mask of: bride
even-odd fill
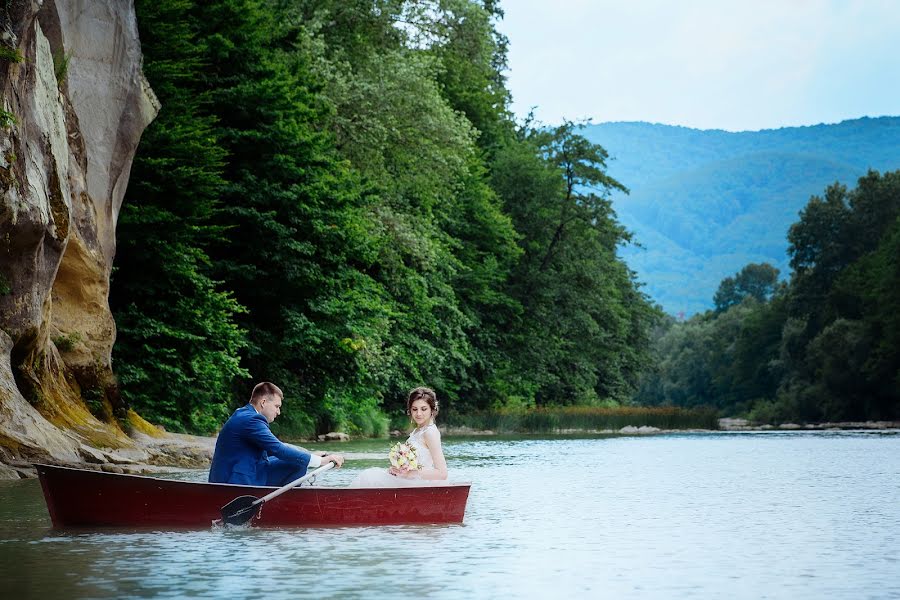
[[[434,391],[425,387],[418,387],[411,391],[407,400],[407,412],[417,427],[410,433],[407,444],[415,446],[419,469],[405,472],[393,467],[389,469],[371,468],[364,471],[351,483],[349,487],[401,487],[429,485],[433,482],[438,484],[447,479],[448,471],[442,449],[440,432],[434,423],[434,419],[438,411],[438,402]]]

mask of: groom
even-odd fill
[[[283,398],[283,392],[271,382],[261,382],[254,387],[249,403],[235,411],[219,432],[208,480],[212,483],[228,483],[261,486],[282,486],[305,475],[308,468],[316,468],[328,462],[334,462],[339,469],[344,460],[342,455],[319,453],[313,454],[304,449],[282,443],[271,432],[268,425],[280,415]]]

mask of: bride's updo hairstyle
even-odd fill
[[[423,400],[429,405],[432,410],[432,419],[435,418],[439,410],[439,403],[433,390],[427,387],[417,387],[409,393],[407,401],[407,415],[411,414],[411,408],[413,403],[417,400]]]

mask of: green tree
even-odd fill
[[[438,76],[442,91],[452,108],[463,113],[477,130],[479,146],[492,155],[500,144],[514,136],[512,115],[508,108],[511,98],[505,85],[508,39],[497,30],[496,24],[504,15],[497,1],[474,2],[467,0],[442,0],[434,3],[421,2],[420,13],[437,16],[431,29],[441,31],[440,43],[432,44],[431,50],[438,58],[443,67]]]
[[[712,327],[710,315],[695,315],[685,323],[669,322],[656,337],[653,350],[654,368],[647,371],[641,379],[635,397],[636,402],[643,405],[664,405],[688,407],[713,405],[715,396],[713,385],[713,374],[710,369],[709,352]]]
[[[748,298],[753,298],[759,302],[764,302],[771,298],[777,287],[779,270],[768,263],[750,263],[733,277],[727,277],[721,283],[714,297],[715,311],[720,313]]]
[[[448,68],[440,49],[448,40],[445,9],[425,11],[425,3],[380,2],[375,11],[370,3],[320,3],[301,3],[301,14],[324,48],[317,69],[326,82],[325,93],[336,108],[329,121],[340,151],[361,175],[370,193],[369,214],[377,239],[378,255],[370,271],[392,300],[390,325],[384,336],[391,349],[383,353],[378,379],[390,409],[399,409],[406,389],[424,383],[435,386],[451,407],[482,406],[503,395],[487,383],[504,359],[497,342],[517,306],[504,292],[507,276],[519,253],[513,226],[487,182],[487,169],[476,142],[480,134],[471,121],[447,100],[441,78]]]
[[[897,254],[890,251],[900,208],[900,172],[880,174],[871,170],[852,191],[836,184],[828,188],[824,198],[813,197],[789,232],[790,250],[794,272],[791,289],[791,315],[806,325],[798,342],[805,350],[795,353],[788,379],[791,384],[783,386],[781,395],[785,402],[813,404],[823,418],[888,418],[899,413],[900,394],[896,387],[896,339],[885,333],[893,322],[891,315],[899,306],[892,286],[896,282]]]
[[[788,301],[786,290],[782,288],[768,302],[756,303],[748,303],[750,309],[744,313],[739,334],[734,341],[734,360],[726,366],[735,405],[748,408],[758,400],[774,398],[785,374],[785,368],[781,356],[781,345],[783,333],[788,316]]]
[[[616,256],[616,246],[629,240],[627,232],[617,223],[608,198],[609,190],[625,188],[605,173],[606,152],[577,134],[575,124],[567,123],[557,128],[533,130],[524,126],[518,139],[499,150],[493,166],[493,181],[521,237],[522,256],[510,279],[510,294],[524,309],[508,340],[520,387],[519,394],[536,403],[590,403],[625,400],[630,396],[648,348],[649,330],[655,313],[637,287],[632,274]]]
[[[225,152],[215,134],[213,120],[205,113],[208,97],[194,85],[205,69],[190,10],[192,3],[185,0],[137,1],[136,5],[144,57],[144,71],[162,105],[160,114],[144,133],[131,172],[130,182],[117,226],[117,252],[109,302],[117,323],[117,342],[114,348],[114,364],[124,398],[145,417],[176,431],[212,432],[228,412],[233,380],[247,375],[238,362],[245,336],[235,323],[243,308],[211,278],[207,250],[220,231],[211,224],[224,183],[222,176]]]
[[[375,257],[370,225],[365,216],[366,197],[348,164],[336,154],[332,135],[318,127],[332,111],[313,68],[312,45],[305,33],[269,3],[259,0],[225,0],[196,6],[208,69],[201,80],[211,99],[211,111],[218,121],[217,133],[228,153],[225,165],[226,182],[216,223],[227,230],[227,239],[213,249],[218,273],[248,311],[241,322],[250,342],[244,361],[255,380],[265,379],[278,382],[292,400],[281,424],[302,433],[346,423],[357,409],[366,410],[372,400],[365,376],[369,349],[380,347],[379,333],[390,316],[384,292],[367,273]],[[246,387],[238,390],[239,397],[246,397]]]

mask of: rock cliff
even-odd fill
[[[91,448],[130,448],[135,443],[123,430],[147,425],[125,407],[118,396],[111,368],[111,351],[115,338],[115,326],[108,305],[109,282],[115,248],[115,229],[132,162],[141,134],[160,108],[141,71],[141,52],[132,0],[9,0],[0,7],[0,126],[0,386],[0,462],[11,464],[26,461],[76,462],[98,456]]]

